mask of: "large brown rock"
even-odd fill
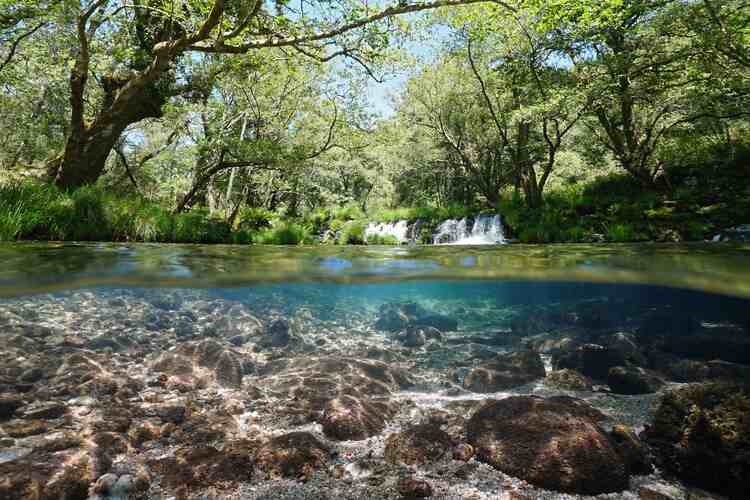
[[[543,361],[538,353],[530,350],[498,354],[495,358],[466,374],[462,382],[465,389],[481,393],[494,392],[525,384],[544,377],[545,373]]]
[[[518,396],[491,402],[478,410],[467,423],[467,438],[477,451],[477,458],[510,475],[518,477],[543,488],[566,492],[592,495],[623,490],[628,486],[628,466],[606,433],[597,423],[597,411],[571,398],[542,398],[531,396]]]

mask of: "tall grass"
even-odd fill
[[[205,211],[195,211],[184,214],[173,214],[159,205],[142,198],[125,198],[112,195],[95,186],[87,186],[70,193],[63,192],[51,185],[27,182],[0,183],[0,241],[11,241],[21,239],[76,241],[129,241],[152,242],[215,243],[232,241],[231,229],[224,221],[211,218]]]

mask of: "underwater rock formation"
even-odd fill
[[[591,391],[593,388],[593,382],[587,377],[571,369],[563,369],[561,370],[554,370],[546,374],[545,380],[545,384],[550,387],[563,390],[578,391]]]
[[[391,303],[383,304],[379,309],[379,313],[374,325],[379,330],[395,332],[405,330],[410,327],[432,327],[442,332],[448,332],[458,330],[458,322],[454,318],[428,311],[418,304],[413,302],[405,302],[403,303]]]
[[[486,393],[495,392],[534,381],[545,376],[544,364],[539,354],[529,350],[499,354],[488,362],[468,372],[463,378],[462,383],[463,387],[474,392]]]
[[[750,498],[750,405],[750,392],[746,387],[728,384],[711,383],[707,384],[694,384],[666,393],[661,400],[652,425],[644,432],[645,439],[655,452],[658,465],[689,484],[725,495],[737,500]]]
[[[386,441],[384,456],[386,460],[392,463],[419,464],[436,461],[451,451],[453,440],[438,424],[431,422],[412,426],[400,432],[392,434]]]
[[[624,490],[628,485],[628,465],[606,433],[597,423],[596,410],[568,398],[542,398],[531,396],[516,396],[491,402],[479,409],[469,420],[466,427],[468,440],[477,449],[477,458],[510,475],[521,478],[537,486],[558,491],[593,495]]]
[[[655,392],[665,384],[661,379],[641,368],[633,367],[616,366],[610,369],[608,375],[607,382],[613,392],[619,394],[633,395],[640,394],[646,394]]]

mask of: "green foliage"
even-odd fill
[[[448,219],[458,219],[481,212],[478,208],[465,206],[457,204],[451,204],[441,207],[428,206],[408,207],[389,209],[381,209],[370,214],[369,219],[376,222],[395,222],[401,220],[414,221],[418,220],[438,222]]]
[[[366,238],[367,245],[399,245],[399,242],[397,238],[391,235],[371,235]]]
[[[238,226],[244,230],[252,232],[271,227],[273,219],[276,217],[276,214],[263,208],[251,207],[245,207],[239,212],[238,219]]]
[[[366,221],[358,220],[354,221],[350,221],[344,224],[341,228],[336,242],[341,245],[353,244],[354,245],[360,245],[365,244],[365,235]]]
[[[634,241],[636,233],[632,225],[628,224],[618,223],[607,227],[606,237],[607,241],[618,242],[625,242]]]
[[[272,227],[262,230],[254,236],[253,242],[257,244],[274,245],[291,245],[310,244],[313,240],[309,227],[303,224],[292,222],[279,221],[275,223]]]
[[[199,210],[183,214],[174,215],[160,206],[140,198],[122,198],[114,196],[94,186],[83,187],[71,193],[65,193],[50,185],[27,182],[0,183],[0,240],[32,239],[77,241],[128,241],[202,243],[219,243],[231,240],[230,227],[223,221],[211,218],[207,212]]]

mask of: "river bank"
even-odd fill
[[[52,186],[29,181],[0,183],[0,241],[32,240],[51,241],[107,241],[176,243],[384,245],[411,244],[493,244],[509,242],[535,243],[662,242],[747,240],[748,231],[742,229],[750,220],[750,188],[746,177],[738,170],[728,171],[711,179],[712,190],[705,189],[703,169],[672,179],[672,189],[661,191],[645,190],[628,177],[616,175],[549,191],[542,206],[532,208],[510,193],[494,208],[483,206],[412,207],[365,211],[355,206],[319,208],[297,216],[256,208],[243,208],[227,216],[225,212],[196,208],[184,213],[176,213],[168,204],[140,197],[116,195],[96,186],[84,187],[69,194]]]

